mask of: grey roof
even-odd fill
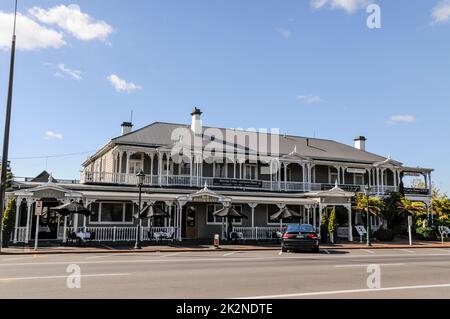
[[[289,136],[257,133],[244,131],[237,131],[230,130],[235,134],[241,134],[261,137],[279,138],[280,156],[287,155],[293,153],[294,151],[304,157],[315,159],[345,161],[349,162],[376,163],[386,160],[386,158],[369,152],[359,150],[351,146],[335,141],[322,139],[301,137],[297,136]],[[113,139],[112,143],[120,145],[129,145],[151,147],[169,147],[175,143],[171,139],[173,130],[180,128],[190,129],[190,125],[157,122],[130,133]],[[203,127],[204,132],[213,129],[220,130],[224,136],[226,129],[220,128]],[[211,143],[211,139],[205,134],[203,145]],[[268,147],[270,153],[270,139],[268,139]]]

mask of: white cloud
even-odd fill
[[[47,24],[56,25],[80,40],[87,41],[99,39],[100,40],[105,41],[109,35],[113,32],[113,28],[104,21],[100,21],[96,20],[89,15],[81,11],[80,6],[73,4],[68,6],[62,5],[56,6],[47,10],[38,7],[34,7],[29,10],[29,13],[41,22]]]
[[[63,74],[65,74],[77,80],[82,80],[82,72],[78,70],[74,70],[67,67],[63,64],[62,63],[58,65],[58,70]]]
[[[395,116],[391,116],[386,122],[388,124],[392,124],[407,123],[411,123],[416,122],[417,118],[415,116],[411,115],[393,115]]]
[[[113,74],[107,77],[107,78],[109,82],[113,85],[116,90],[116,91],[121,92],[132,93],[134,92],[142,89],[142,87],[131,82],[127,82],[116,75],[114,74]]]
[[[45,27],[32,20],[28,17],[18,13],[17,20],[17,50],[32,50],[48,48],[59,48],[67,44],[66,43],[63,38],[63,34],[51,29]],[[7,13],[0,11],[0,49],[9,49],[11,45],[14,15],[11,13]]]
[[[314,104],[319,103],[323,101],[319,96],[313,95],[301,95],[296,98],[301,102],[307,104]]]
[[[283,38],[287,39],[291,38],[293,33],[292,32],[292,31],[282,28],[278,28],[274,30],[279,33]]]
[[[62,134],[53,132],[54,131],[47,131],[45,134],[45,139],[48,140],[63,140],[64,138]]]
[[[450,21],[450,0],[441,0],[432,10],[432,18],[434,23],[445,23]]]
[[[360,9],[366,8],[369,4],[373,2],[373,0],[311,0],[311,7],[316,10],[322,9],[327,7],[333,10],[336,9],[340,9],[344,10],[349,13],[352,13]]]

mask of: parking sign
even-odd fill
[[[41,201],[37,201],[36,203],[35,216],[42,216],[43,208],[43,202]]]

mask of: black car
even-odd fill
[[[282,238],[282,252],[292,251],[309,250],[318,253],[320,249],[319,237],[315,231],[313,225],[303,224],[289,224],[287,229]]]

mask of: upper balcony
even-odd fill
[[[195,177],[179,175],[166,175],[160,176],[150,175],[146,175],[144,181],[144,187],[150,187],[173,188],[201,188],[207,185],[211,188],[247,191],[290,192],[308,192],[323,191],[332,189],[335,185],[327,183],[312,183],[281,181],[248,180],[242,179],[221,178],[207,177]],[[115,185],[134,186],[138,183],[137,178],[134,174],[97,172],[83,172],[81,182],[85,184]],[[382,185],[380,186],[371,186],[370,193],[380,195],[398,191],[399,187]],[[353,192],[364,192],[364,185],[343,184],[338,186],[346,191]],[[429,190],[425,189],[420,189],[406,188],[405,191],[407,195],[416,195],[429,196]]]

